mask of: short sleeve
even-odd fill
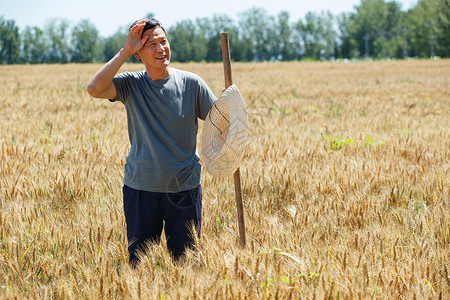
[[[116,89],[116,95],[115,99],[110,99],[108,100],[112,102],[119,101],[125,103],[126,100],[130,92],[130,81],[132,77],[130,72],[125,72],[115,76],[113,79],[113,83]]]
[[[198,76],[197,78],[199,87],[198,88],[196,113],[198,118],[205,120],[207,116],[207,115],[217,98],[204,81],[203,79]]]

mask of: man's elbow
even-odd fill
[[[87,86],[86,91],[87,89],[88,94],[95,98],[99,98],[98,96],[99,94],[95,86],[91,81]]]
[[[104,85],[100,84],[95,81],[91,81],[87,86],[86,89],[89,95],[90,95],[95,98],[104,99],[112,99],[116,97],[116,91],[114,86],[112,83],[108,86],[105,87]]]

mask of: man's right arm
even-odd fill
[[[112,99],[116,99],[116,89],[113,83],[113,79],[116,74],[125,61],[132,55],[132,53],[128,53],[122,48],[119,52],[98,71],[93,77],[87,87],[87,91],[91,96],[95,98]]]
[[[125,45],[119,52],[96,73],[87,86],[87,91],[93,98],[116,99],[117,92],[113,80],[118,71],[128,58],[141,49],[150,36],[147,35],[142,37],[143,30],[146,24],[145,21],[143,21],[133,26],[129,31]]]

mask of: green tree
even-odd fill
[[[0,64],[15,64],[20,63],[20,40],[19,29],[16,25],[14,20],[6,20],[2,17],[0,17]]]
[[[233,29],[229,30],[229,39],[231,55],[231,59],[234,61],[238,61],[243,62],[250,61],[248,57],[252,57],[251,51],[252,47],[246,41],[241,38],[241,31],[236,27]]]
[[[276,54],[275,27],[275,22],[273,17],[268,15],[266,10],[262,8],[258,8],[254,7],[239,14],[239,23],[241,34],[241,38],[247,46],[245,56],[245,60],[251,61],[253,60],[260,61],[272,59]]]
[[[320,59],[329,59],[337,57],[335,51],[336,48],[338,36],[335,30],[335,18],[330,11],[325,11],[321,13],[320,22],[322,46]]]
[[[410,30],[410,50],[411,56],[425,57],[430,56],[430,31],[429,24],[427,27],[427,23],[430,24],[432,17],[429,10],[427,8],[427,1],[419,1],[417,6],[413,9],[408,12],[407,22],[407,26]]]
[[[403,26],[404,15],[401,11],[399,5],[394,1],[386,3],[382,0],[362,0],[360,5],[356,7],[357,13],[353,15],[352,25],[349,31],[351,37],[350,41],[352,48],[352,57],[371,56],[382,57],[384,52],[389,56],[397,56],[401,57],[402,47],[401,38],[394,38],[401,34],[400,30]],[[385,42],[388,39],[394,39],[389,43]],[[377,47],[373,48],[376,43]]]
[[[172,58],[174,61],[185,62],[194,61],[198,62],[206,59],[207,49],[207,43],[205,38],[202,33],[202,31],[198,29],[194,22],[190,20],[185,20],[179,22],[169,29],[168,35],[169,37],[169,41],[171,46]]]
[[[222,61],[221,39],[220,34],[223,32],[228,32],[230,41],[230,48],[232,47],[231,38],[236,38],[231,35],[236,33],[236,29],[233,23],[232,19],[225,15],[213,15],[211,19],[207,18],[200,18],[196,20],[197,27],[199,28],[199,32],[201,32],[205,39],[207,44],[206,61]],[[235,51],[231,51],[233,55]]]
[[[434,6],[436,10],[436,41],[437,39],[436,48],[436,52],[438,56],[445,57],[450,57],[450,0],[436,0],[436,5]]]
[[[126,28],[121,28],[112,35],[107,38],[103,41],[104,46],[103,47],[103,53],[105,61],[108,61],[115,56],[120,49],[124,46],[127,36],[128,31],[128,27]]]
[[[47,52],[48,46],[47,40],[44,38],[44,34],[43,30],[36,26],[31,27],[27,26],[21,35],[22,37],[22,57],[21,61],[24,63],[38,64],[39,63],[47,63],[45,54]]]
[[[308,12],[305,16],[305,23],[299,20],[295,26],[297,33],[297,35],[301,41],[302,49],[301,55],[304,57],[320,60],[333,58],[335,54],[336,40],[337,35],[334,29],[334,17],[329,11],[320,13]]]
[[[351,44],[350,40],[351,36],[349,31],[352,26],[353,21],[354,17],[352,13],[342,13],[336,17],[336,21],[338,30],[337,35],[338,37],[336,45],[336,49],[335,53],[337,58],[351,58]]]
[[[96,55],[97,46],[97,42],[99,38],[98,31],[95,27],[89,20],[86,19],[81,21],[74,27],[72,31],[71,47],[71,61],[79,63],[89,63],[93,62]]]
[[[22,48],[21,53],[22,53],[21,57],[21,61],[24,63],[32,63],[31,54],[31,50],[33,46],[33,30],[31,27],[27,26],[23,32],[21,36],[22,38],[22,42],[21,44]]]
[[[295,58],[295,52],[293,43],[292,38],[292,29],[289,20],[290,16],[288,11],[281,11],[278,15],[278,22],[277,26],[278,36],[277,41],[278,41],[277,45],[278,47],[277,52],[279,55],[281,60],[286,61],[291,60]]]
[[[305,23],[298,23],[297,29],[300,30],[300,37],[302,38],[304,50],[304,56],[310,58],[318,58],[319,54],[318,39],[318,31],[316,18],[317,14],[312,12],[308,12],[305,17]]]
[[[410,36],[412,51],[413,56],[428,57],[432,55],[438,55],[444,57],[450,57],[450,0],[420,0],[416,7],[409,11],[407,23],[410,30]]]
[[[44,27],[44,31],[46,38],[48,42],[48,50],[46,54],[47,58],[46,61],[49,63],[67,63],[69,60],[69,47],[67,39],[68,37],[69,21],[62,19],[49,19]]]

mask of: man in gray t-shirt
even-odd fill
[[[131,27],[124,47],[94,75],[87,88],[90,95],[96,98],[103,98],[122,102],[127,110],[128,131],[131,148],[125,166],[123,196],[129,246],[130,261],[133,265],[138,262],[137,250],[145,250],[144,243],[150,240],[158,241],[164,225],[169,250],[177,258],[182,255],[186,247],[192,246],[193,239],[190,230],[192,223],[200,236],[201,220],[201,204],[200,167],[196,144],[198,125],[197,119],[205,119],[216,98],[207,85],[198,75],[169,67],[170,57],[170,47],[165,30],[156,19],[145,19],[134,22]],[[126,72],[116,75],[119,69],[131,55],[141,60],[146,70],[135,72]]]

